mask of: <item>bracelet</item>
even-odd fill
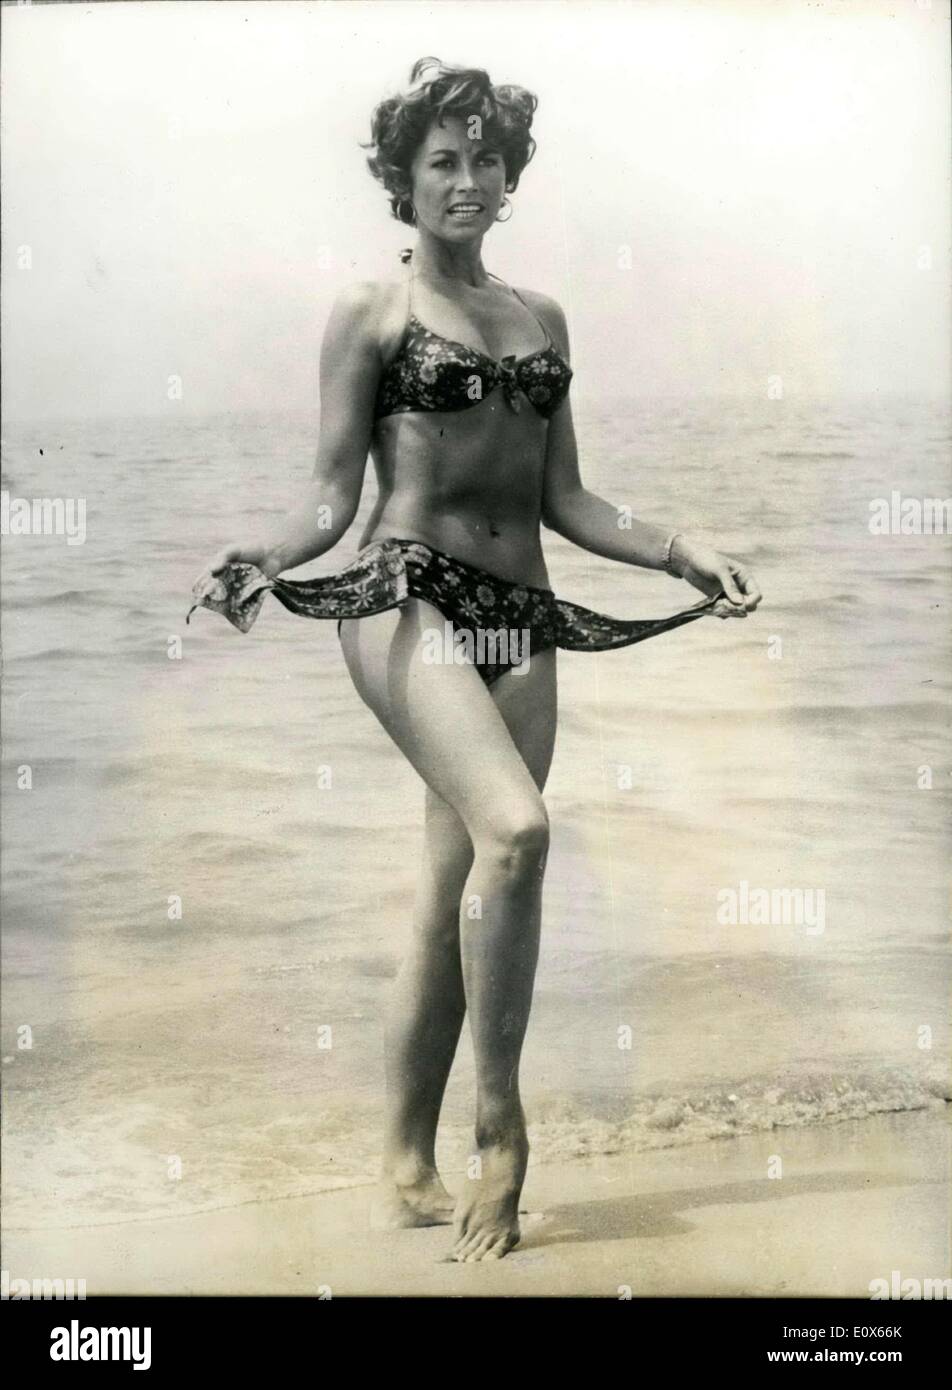
[[[666,542],[663,555],[662,567],[667,573],[679,578],[684,578],[682,573],[672,568],[672,551],[675,541],[685,533],[675,532],[670,535]]]

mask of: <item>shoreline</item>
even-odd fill
[[[542,1163],[529,1167],[522,1203],[522,1242],[504,1261],[463,1266],[447,1259],[453,1232],[446,1226],[382,1233],[369,1230],[370,1183],[303,1196],[261,1199],[201,1213],[94,1226],[5,1231],[3,1265],[12,1278],[84,1278],[88,1294],[287,1295],[318,1296],[485,1295],[626,1296],[773,1296],[869,1297],[870,1281],[892,1277],[943,1279],[952,1277],[952,1252],[944,1218],[952,1173],[949,1106],[725,1138],[723,1143]],[[766,1176],[780,1162],[782,1177]]]
[[[952,1085],[941,1066],[930,1063],[927,1068],[850,1066],[804,1070],[783,1080],[772,1072],[729,1084],[711,1080],[701,1086],[624,1098],[623,1110],[603,1098],[593,1107],[587,1098],[551,1095],[528,1108],[532,1170],[622,1156],[675,1155],[707,1143],[841,1125],[882,1115],[902,1115],[941,1110],[952,1100]],[[299,1200],[375,1186],[379,1136],[371,1127],[360,1132],[360,1157],[349,1172],[327,1170],[341,1143],[357,1138],[297,1135],[285,1152],[285,1166],[276,1160],[283,1141],[275,1136],[275,1151],[258,1156],[257,1176],[227,1183],[215,1194],[215,1175],[221,1167],[221,1144],[189,1157],[189,1173],[204,1189],[203,1197],[185,1200],[190,1184],[157,1180],[147,1136],[127,1149],[114,1173],[113,1209],[105,1204],[106,1176],[100,1173],[99,1185],[70,1195],[59,1165],[39,1170],[32,1155],[32,1189],[13,1177],[26,1165],[9,1132],[3,1141],[6,1172],[2,1185],[5,1230],[12,1233],[134,1225],[200,1216],[266,1202]],[[439,1170],[446,1179],[463,1176],[471,1143],[471,1125],[455,1104],[442,1120],[435,1152]],[[75,1215],[66,1227],[53,1206],[53,1194]],[[297,1174],[297,1181],[288,1181],[287,1162]]]
[[[776,1076],[749,1078],[730,1089],[719,1082],[678,1094],[669,1091],[629,1099],[624,1114],[580,1114],[557,1099],[540,1105],[529,1115],[530,1174],[537,1169],[629,1155],[633,1159],[679,1153],[716,1141],[754,1138],[832,1127],[882,1116],[946,1112],[952,1097],[952,1084],[939,1066],[925,1068],[887,1067],[877,1074],[864,1069],[810,1070],[781,1084]],[[166,1182],[152,1189],[153,1201],[163,1189],[169,1200],[137,1209],[117,1198],[113,1211],[96,1216],[88,1200],[71,1203],[76,1218],[67,1225],[49,1217],[49,1201],[43,1197],[33,1203],[40,1220],[24,1220],[32,1194],[18,1192],[12,1175],[1,1183],[6,1232],[23,1235],[54,1230],[84,1230],[167,1222],[234,1210],[251,1205],[305,1199],[372,1187],[377,1183],[375,1157],[361,1170],[339,1175],[326,1171],[328,1153],[318,1160],[325,1165],[296,1184],[271,1178],[267,1171],[217,1200],[179,1201],[186,1187]],[[463,1177],[471,1140],[471,1124],[443,1119],[437,1143],[437,1166],[446,1180]],[[207,1152],[191,1172],[202,1171],[205,1185],[221,1157],[216,1150]],[[8,1174],[16,1173],[21,1163],[8,1135],[3,1144]],[[128,1152],[127,1191],[141,1154],[138,1148]],[[293,1162],[303,1171],[305,1146],[299,1141]],[[376,1153],[375,1141],[364,1133],[365,1159]],[[57,1182],[55,1168],[44,1176],[47,1189]]]

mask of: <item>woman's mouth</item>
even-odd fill
[[[476,203],[458,203],[451,206],[448,210],[448,215],[455,220],[463,222],[471,220],[480,215],[485,209],[483,205]]]

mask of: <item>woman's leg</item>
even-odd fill
[[[474,856],[472,842],[458,813],[427,786],[424,850],[410,945],[390,993],[385,1030],[387,1090],[387,1118],[380,1193],[374,1208],[374,1225],[387,1228],[449,1223],[455,1205],[437,1175],[434,1147],[441,1104],[459,1040],[466,1009],[460,944],[473,926],[460,928],[461,901]],[[515,744],[541,792],[552,758],[556,723],[555,652],[537,659],[536,676],[503,677],[492,688],[493,697]]]
[[[439,798],[456,813],[469,839],[473,855],[457,926],[462,935],[462,958],[478,1073],[477,1143],[483,1176],[462,1198],[457,1224],[484,1253],[503,1254],[518,1238],[516,1211],[526,1160],[525,1135],[517,1080],[518,1061],[526,1025],[537,956],[542,871],[548,840],[548,823],[540,793],[551,756],[555,717],[555,652],[537,655],[527,673],[504,675],[494,688],[495,700],[470,665],[426,665],[421,655],[423,629],[442,626],[442,614],[419,599],[399,610],[342,623],[341,643],[357,691]],[[459,904],[458,876],[444,899],[437,874],[435,915],[444,923]],[[419,1078],[420,1061],[404,1054],[404,1064]],[[431,1123],[435,1090],[432,1080],[426,1091]],[[440,1063],[448,1072],[449,1043]]]
[[[507,905],[504,894],[481,920],[461,914],[461,937],[464,980],[477,1070],[476,1159],[468,1169],[455,1212],[455,1259],[468,1262],[502,1257],[519,1241],[518,1198],[523,1184],[529,1150],[519,1088],[518,1068],[531,1005],[540,934],[542,885],[545,862],[544,852],[523,899]],[[505,673],[492,687],[493,697],[510,734],[540,793],[545,785],[553,754],[557,720],[556,652],[554,648],[535,655],[524,674]],[[471,898],[477,878],[475,868],[464,889],[464,904]]]
[[[438,1177],[434,1151],[439,1112],[460,1035],[466,1008],[460,953],[459,913],[463,888],[473,860],[472,843],[458,814],[428,786],[423,861],[414,910],[410,945],[389,995],[385,1026],[387,1114],[380,1188],[373,1214],[373,1225],[388,1228],[450,1223],[455,1204]]]

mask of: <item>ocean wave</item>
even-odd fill
[[[921,686],[923,697],[920,701],[883,701],[879,703],[818,701],[814,703],[806,701],[749,705],[706,705],[698,701],[691,705],[660,705],[645,701],[614,705],[604,702],[600,710],[589,707],[560,714],[560,724],[572,738],[623,737],[635,716],[644,727],[659,726],[687,737],[709,728],[713,712],[722,735],[739,728],[770,728],[815,731],[838,727],[851,736],[859,737],[869,732],[880,733],[887,727],[891,733],[905,720],[945,731],[949,721],[949,703],[941,685]]]
[[[5,605],[8,610],[27,610],[64,607],[84,607],[94,609],[101,607],[104,601],[108,602],[108,594],[96,595],[87,590],[68,589],[46,594],[31,592],[25,592],[8,597]]]
[[[622,1119],[613,1120],[587,1115],[579,1102],[556,1103],[539,1125],[534,1151],[539,1161],[681,1146],[709,1140],[787,1128],[860,1119],[882,1112],[910,1111],[943,1105],[952,1099],[952,1076],[936,1067],[923,1073],[908,1069],[889,1069],[879,1073],[823,1070],[783,1080],[775,1075],[751,1079],[732,1087],[724,1085],[650,1097],[638,1101]]]
[[[41,665],[48,662],[54,664],[73,661],[89,662],[94,661],[107,663],[115,659],[115,648],[84,646],[69,647],[60,646],[47,648],[31,653],[7,653],[6,660],[10,667]]]
[[[835,591],[786,601],[772,601],[770,607],[770,617],[775,620],[781,616],[788,617],[820,615],[828,615],[834,607],[866,608],[872,615],[874,608],[869,596],[852,591]]]
[[[822,451],[800,450],[788,450],[765,451],[766,456],[782,460],[822,461],[827,460],[836,461],[853,459],[857,456],[853,452],[838,450]]]
[[[241,1131],[231,1118],[218,1137],[223,1152],[216,1152],[214,1126],[206,1132],[200,1196],[189,1200],[179,1184],[134,1181],[145,1158],[133,1153],[136,1132],[152,1119],[141,1103],[111,1126],[112,1144],[124,1148],[128,1161],[106,1194],[97,1169],[55,1174],[57,1182],[7,1184],[5,1218],[6,1230],[36,1230],[67,1225],[98,1226],[167,1219],[262,1202],[309,1196],[376,1183],[381,1135],[377,1100],[355,1094],[345,1102],[326,1098],[320,1122],[304,1112]],[[791,1078],[775,1076],[640,1098],[619,1119],[597,1114],[584,1098],[554,1095],[525,1103],[533,1162],[543,1164],[596,1156],[669,1149],[752,1134],[854,1121],[880,1114],[943,1108],[952,1097],[952,1078],[937,1069],[924,1074],[908,1069],[819,1071]],[[471,1124],[441,1125],[439,1155],[463,1152],[471,1134]],[[455,1171],[442,1161],[443,1172]]]
[[[168,837],[168,844],[172,849],[188,847],[193,867],[203,863],[219,866],[231,864],[243,865],[269,863],[298,857],[299,850],[281,840],[258,838],[208,831],[195,830],[186,834]]]

